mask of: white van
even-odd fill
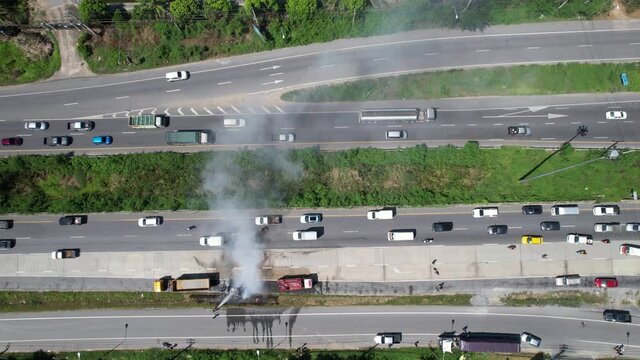
[[[393,230],[388,232],[388,241],[405,241],[414,240],[416,235],[416,231],[414,230]]]
[[[622,244],[620,247],[620,254],[625,255],[627,255],[640,256],[640,247],[639,245],[629,244]]]
[[[426,108],[425,112],[426,114],[426,118],[428,121],[432,121],[436,119],[437,115],[437,111],[436,108],[432,107],[428,107],[430,108]]]
[[[225,128],[233,128],[244,127],[246,123],[245,119],[224,119],[223,124]]]
[[[190,75],[188,71],[179,71],[175,72],[170,72],[165,75],[166,80],[170,82],[182,80],[186,80],[188,79]]]
[[[566,275],[562,276],[557,276],[555,279],[556,286],[567,286],[580,285],[581,280],[579,275]]]
[[[297,231],[293,232],[293,240],[317,240],[318,236],[318,235],[317,231],[310,230],[306,230],[304,231]]]
[[[395,211],[392,209],[383,209],[379,210],[372,210],[367,212],[367,219],[372,220],[384,220],[393,219],[395,215]]]
[[[551,214],[552,216],[573,215],[579,215],[579,209],[578,205],[572,204],[567,204],[563,205],[556,205],[551,207]]]

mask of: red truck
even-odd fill
[[[313,288],[314,282],[313,276],[309,275],[293,275],[289,276],[285,276],[277,280],[278,286],[280,292],[288,292],[309,289]]]

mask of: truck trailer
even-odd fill
[[[167,144],[172,145],[204,145],[212,143],[213,139],[212,132],[207,130],[179,130],[177,131],[172,131],[166,132],[166,140]]]
[[[462,351],[471,352],[482,352],[505,353],[515,353],[520,352],[521,339],[520,334],[499,333],[477,332],[476,333],[468,332],[459,335],[459,346]]]
[[[185,291],[208,290],[213,287],[212,280],[209,278],[183,279],[174,279],[170,277],[166,277],[154,281],[153,288],[153,292],[166,292]]]
[[[293,275],[289,276],[285,276],[277,280],[279,292],[288,292],[309,289],[313,288],[314,282],[313,276],[309,275]]]
[[[145,114],[138,116],[130,116],[128,122],[129,127],[134,128],[150,128],[148,129],[157,128],[165,128],[169,126],[169,117],[163,114],[153,115],[155,114]]]

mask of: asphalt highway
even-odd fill
[[[636,324],[609,323],[602,320],[602,309],[467,307],[438,307],[396,306],[394,307],[270,308],[226,307],[214,318],[211,310],[86,311],[0,315],[0,339],[10,344],[10,351],[34,351],[38,349],[60,351],[98,350],[146,348],[161,348],[163,342],[178,343],[177,351],[183,349],[191,338],[195,347],[226,348],[279,349],[295,349],[305,344],[311,348],[367,348],[373,346],[373,335],[383,331],[398,331],[403,333],[402,346],[437,346],[437,336],[443,332],[454,330],[459,333],[464,325],[472,332],[498,332],[513,333],[530,332],[542,337],[541,350],[557,355],[562,345],[568,346],[564,354],[575,356],[614,355],[613,346],[625,344],[625,356],[640,356],[640,346]],[[536,349],[522,344],[523,351],[535,353]]]
[[[445,30],[430,30],[361,39],[353,39],[202,62],[178,67],[192,72],[192,79],[168,84],[164,79],[164,72],[179,68],[151,70],[135,73],[62,80],[3,88],[0,92],[1,119],[8,122],[29,119],[73,118],[135,109],[192,106],[196,104],[210,106],[219,98],[235,99],[235,104],[253,104],[260,101],[263,95],[279,90],[373,76],[389,75],[430,70],[522,64],[569,62],[619,62],[639,60],[640,21],[565,22],[491,27],[480,33]]]
[[[622,120],[607,120],[604,113],[610,108],[606,105],[590,104],[579,106],[536,106],[511,109],[440,109],[438,119],[434,121],[410,123],[361,123],[357,111],[330,111],[291,113],[206,115],[199,114],[181,115],[173,108],[169,127],[165,129],[130,129],[126,118],[103,117],[94,120],[96,125],[94,130],[85,132],[67,130],[67,120],[50,120],[50,128],[45,131],[25,130],[23,122],[10,122],[0,123],[3,136],[18,136],[24,138],[24,145],[17,147],[4,146],[0,151],[0,155],[26,154],[70,151],[89,154],[120,153],[155,150],[195,151],[236,149],[248,147],[276,146],[282,148],[311,146],[316,145],[323,149],[346,148],[362,146],[373,146],[387,148],[425,144],[432,146],[478,140],[489,146],[504,144],[547,147],[558,146],[574,136],[579,126],[586,126],[589,130],[586,136],[577,138],[573,144],[578,147],[607,147],[617,141],[619,147],[637,148],[640,144],[640,132],[633,114],[640,113],[640,105],[636,103],[623,104],[629,118]],[[207,129],[215,131],[215,142],[211,145],[167,146],[164,132],[188,129]],[[51,147],[44,144],[44,136],[56,136],[73,135],[73,143],[67,147]],[[507,134],[507,126],[528,125],[532,131],[532,136],[512,135]],[[407,130],[408,138],[400,140],[385,140],[385,132],[391,129]],[[280,133],[295,133],[296,141],[292,143],[273,143],[271,136]],[[224,128],[222,124],[224,118],[241,118],[246,120],[246,126],[241,128]],[[91,137],[98,135],[111,135],[114,140],[112,145],[92,145]]]
[[[284,215],[283,223],[269,226],[266,232],[260,233],[260,227],[254,224],[254,216],[266,214],[253,211],[220,211],[196,213],[182,212],[131,214],[89,214],[88,223],[80,226],[62,226],[58,224],[58,216],[49,215],[29,216],[14,216],[14,229],[2,231],[2,238],[16,238],[16,247],[3,253],[47,253],[60,248],[79,248],[87,252],[176,251],[204,249],[198,244],[200,236],[214,235],[220,232],[230,234],[232,239],[235,233],[255,233],[257,241],[266,249],[322,248],[400,246],[414,246],[427,236],[435,239],[433,245],[441,245],[520,244],[521,235],[543,235],[545,243],[556,242],[565,242],[567,233],[592,234],[596,243],[605,238],[614,241],[639,241],[640,233],[626,232],[623,226],[628,222],[640,222],[640,210],[634,202],[620,204],[621,216],[593,216],[591,209],[594,204],[581,204],[581,214],[577,216],[566,216],[552,217],[549,211],[551,204],[544,204],[544,215],[522,215],[520,205],[500,205],[500,215],[496,218],[472,218],[470,206],[458,206],[443,208],[398,209],[395,219],[372,221],[366,219],[366,209],[320,209],[311,211],[289,210],[275,210],[268,213]],[[387,232],[394,229],[413,229],[418,234],[415,241],[387,241]],[[321,235],[317,241],[293,241],[291,232],[312,228],[320,230]],[[149,215],[164,215],[164,223],[158,227],[142,228],[137,225],[137,218]],[[301,214],[321,211],[325,217],[320,224],[302,224],[299,220]],[[598,222],[615,222],[621,224],[611,233],[594,233],[593,225]],[[433,222],[450,221],[454,223],[453,231],[434,233],[431,228]],[[491,225],[509,225],[508,233],[504,235],[489,235],[486,228]],[[543,221],[560,221],[561,231],[542,231],[539,223]],[[193,230],[186,230],[191,225],[198,226]],[[577,251],[586,246],[575,245]],[[12,218],[4,215],[3,219]]]

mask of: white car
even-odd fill
[[[301,216],[300,218],[300,222],[303,223],[320,223],[322,220],[322,214],[316,213],[309,213],[311,214],[306,214]]]
[[[498,211],[498,207],[480,207],[473,209],[472,213],[474,218],[491,217],[497,217],[499,213]]]
[[[597,206],[593,207],[593,214],[596,216],[609,216],[618,215],[620,214],[620,210],[618,206],[616,205],[603,205],[601,206]]]
[[[47,122],[42,121],[40,122],[29,122],[25,123],[25,129],[30,130],[47,130],[49,126],[49,123]]]
[[[594,226],[594,231],[597,232],[613,232],[614,230],[614,226],[619,225],[618,223],[596,223]]]
[[[640,223],[627,223],[625,227],[625,230],[628,232],[640,232]]]
[[[223,241],[223,237],[221,235],[218,235],[214,236],[202,236],[199,241],[200,245],[203,246],[217,247],[222,246]]]
[[[186,80],[190,77],[190,75],[188,71],[178,71],[176,72],[172,72],[166,73],[165,77],[167,81],[171,82],[175,81]]]
[[[153,227],[161,225],[164,219],[160,216],[147,216],[149,217],[144,217],[139,219],[137,224],[141,227]]]
[[[566,240],[568,243],[593,245],[593,238],[591,235],[572,233],[571,233],[567,235]]]
[[[385,134],[385,138],[388,139],[405,139],[409,136],[406,130],[387,130]]]
[[[281,134],[276,134],[272,136],[272,141],[277,142],[294,142],[295,140],[295,134],[291,133],[283,133]]]
[[[627,114],[625,111],[619,110],[611,110],[613,111],[608,111],[605,113],[607,121],[608,120],[623,120],[627,118]]]
[[[524,332],[521,335],[521,341],[535,347],[539,347],[541,344],[541,340],[542,339],[537,336],[530,333]]]

